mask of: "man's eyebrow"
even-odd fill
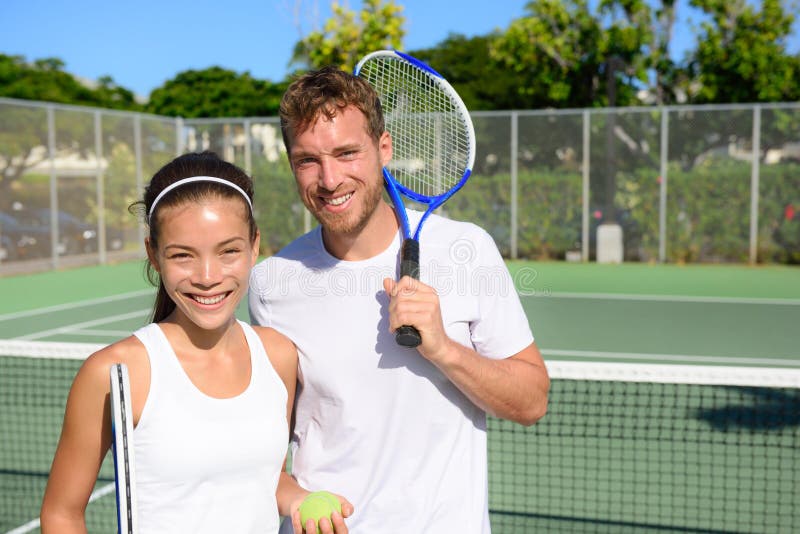
[[[364,144],[357,142],[347,143],[333,147],[330,153],[335,154],[348,151],[357,150],[361,148]],[[314,157],[320,154],[316,151],[308,151],[299,149],[297,150],[292,150],[290,157],[292,158],[305,157]]]

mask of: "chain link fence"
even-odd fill
[[[621,227],[624,261],[673,262],[800,263],[800,103],[778,104],[491,112],[473,112],[477,141],[476,167],[469,183],[442,208],[448,217],[473,221],[487,229],[508,258],[594,261],[597,257],[597,227],[604,223]],[[297,195],[276,118],[178,119],[144,114],[5,99],[0,99],[0,274],[143,257],[143,226],[127,207],[140,198],[143,186],[157,169],[179,153],[209,149],[253,175],[256,186],[256,214],[262,233],[263,253],[272,254],[314,224]]]

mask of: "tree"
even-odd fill
[[[697,45],[688,68],[690,79],[696,81],[699,88],[693,94],[692,100],[698,103],[795,101],[800,99],[800,56],[790,56],[786,50],[786,41],[791,31],[794,15],[786,12],[780,0],[763,0],[760,11],[752,2],[744,0],[691,0],[691,5],[703,11],[710,19],[702,23]]]
[[[98,101],[97,105],[104,108],[132,110],[137,110],[142,107],[136,102],[135,94],[130,90],[116,84],[112,77],[108,76],[103,76],[98,79],[98,84],[94,91],[95,97]]]
[[[459,94],[470,111],[484,110],[521,109],[525,103],[517,91],[519,81],[515,73],[493,58],[490,53],[491,45],[497,34],[473,37],[467,37],[457,34],[451,34],[443,41],[432,48],[410,51],[411,55],[427,63],[444,76]]]
[[[676,97],[674,90],[676,79],[677,68],[670,56],[670,49],[676,17],[676,0],[661,0],[661,5],[654,10],[653,33],[653,43],[648,60],[648,66],[654,71],[653,90],[655,103],[659,105],[669,104],[675,101]]]
[[[63,70],[65,65],[63,61],[57,58],[36,59],[33,63],[28,63],[23,56],[11,56],[0,54],[0,96],[21,99],[129,110],[136,110],[140,108],[136,101],[132,92],[116,85],[111,76],[105,76],[100,79],[98,87],[94,88],[82,82]]]
[[[47,146],[47,135],[46,116],[42,110],[26,107],[11,107],[1,106],[0,111],[0,211],[8,211],[13,200],[12,187],[22,176],[26,169],[43,161],[48,155],[43,151],[35,151],[36,147]]]
[[[643,52],[653,42],[652,13],[645,0],[601,0],[597,5],[597,12],[592,12],[586,0],[534,0],[526,5],[527,15],[513,21],[506,32],[496,39],[491,50],[493,57],[521,76],[516,92],[525,97],[526,108],[607,106],[611,107],[629,105],[639,102],[635,93],[647,82],[647,57]],[[614,200],[618,167],[616,152],[620,128],[615,114],[610,112],[604,119],[605,140],[604,164],[601,179],[592,181],[592,198],[604,206],[603,215],[606,220],[615,220]]]
[[[285,83],[274,83],[255,79],[247,72],[241,74],[216,66],[200,70],[189,70],[181,72],[151,93],[146,109],[151,113],[188,118],[213,117],[243,117],[276,115],[282,95],[286,87]]]
[[[599,2],[597,14],[591,11],[586,0],[535,0],[526,5],[527,14],[513,21],[505,32],[493,42],[490,55],[519,76],[517,92],[522,98],[526,108],[556,107],[571,108],[607,105],[609,100],[605,90],[607,83],[614,82],[616,105],[626,105],[634,102],[637,87],[633,80],[645,80],[641,50],[651,39],[649,28],[649,7],[640,0],[608,1]],[[613,71],[609,76],[609,67],[611,58],[615,58]]]
[[[613,107],[618,105],[618,83],[624,92],[623,97],[628,104],[636,101],[634,89],[647,82],[647,71],[648,61],[644,51],[653,43],[652,11],[644,0],[601,0],[599,7],[599,16],[610,21],[600,34],[599,59],[603,59],[602,68],[607,84],[606,92],[608,98],[604,105]],[[622,75],[622,79],[617,75]]]
[[[292,59],[293,63],[314,69],[329,65],[336,65],[345,70],[352,70],[360,58],[372,51],[388,48],[400,49],[405,32],[403,26],[405,19],[401,14],[403,8],[391,0],[364,0],[361,11],[358,15],[337,2],[332,3],[333,16],[326,21],[322,31],[313,31],[296,44]]]
[[[65,104],[133,110],[141,109],[132,92],[117,85],[110,76],[102,77],[96,85],[84,83],[63,70],[65,64],[58,58],[39,59],[29,63],[21,56],[0,55],[0,96],[26,100],[44,101]],[[0,211],[8,211],[16,198],[29,197],[33,194],[28,183],[24,185],[22,179],[28,171],[50,157],[47,148],[49,143],[48,110],[39,105],[12,104],[0,106]],[[79,155],[88,156],[94,149],[94,136],[93,109],[62,109],[54,109],[55,157]],[[111,124],[107,118],[104,126],[106,154],[114,150],[115,141],[132,136],[132,121],[116,121]]]
[[[516,92],[521,97],[524,108],[562,107],[580,107],[592,105],[599,83],[597,76],[599,68],[595,57],[600,30],[598,22],[590,13],[586,2],[582,0],[570,0],[564,3],[553,0],[535,0],[526,5],[526,15],[512,21],[507,30],[495,40],[491,49],[491,56],[520,77]]]

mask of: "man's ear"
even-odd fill
[[[379,140],[378,145],[381,161],[382,166],[386,166],[392,158],[393,154],[392,138],[388,131],[384,131]]]

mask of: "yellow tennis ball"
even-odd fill
[[[337,498],[328,492],[324,491],[318,491],[310,494],[306,497],[299,507],[301,522],[304,528],[308,519],[313,519],[317,527],[317,534],[321,533],[319,526],[319,520],[324,517],[331,518],[331,514],[335,510],[341,514],[341,503]]]
[[[341,514],[342,509],[341,507],[341,503],[338,497],[327,491],[318,491],[313,494],[321,496],[327,499],[336,510]]]

